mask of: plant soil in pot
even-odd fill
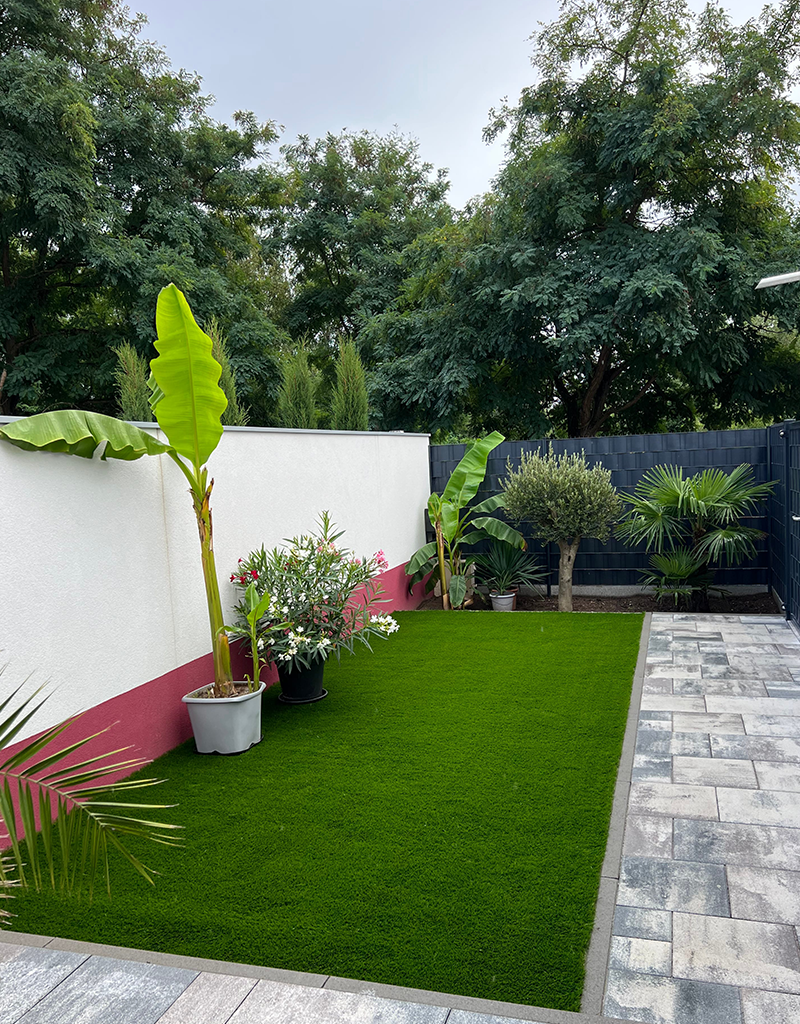
[[[490,595],[493,610],[498,611],[513,611],[516,601],[516,594],[512,592],[503,593],[493,592]]]
[[[297,704],[309,703],[321,700],[327,695],[327,691],[323,687],[323,678],[325,663],[324,659],[320,658],[314,660],[307,669],[297,664],[291,669],[278,664],[278,674],[281,687],[280,701],[284,703]]]
[[[214,698],[212,685],[193,691],[182,698],[187,707],[198,753],[236,754],[244,752],[261,741],[261,696],[266,686],[261,682],[257,690],[250,690],[248,682],[236,682],[233,686],[244,691],[232,697]]]

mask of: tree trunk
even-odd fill
[[[573,569],[581,537],[576,537],[571,540],[559,541],[560,556],[559,565],[558,594],[558,610],[571,612],[573,608],[572,595],[572,587]]]

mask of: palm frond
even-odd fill
[[[97,877],[102,877],[110,893],[109,848],[115,848],[129,864],[151,884],[155,873],[129,850],[119,837],[128,836],[176,846],[176,834],[182,826],[142,817],[142,813],[174,806],[165,804],[119,802],[117,795],[161,784],[161,779],[142,778],[100,782],[110,775],[132,771],[149,763],[138,757],[115,759],[130,747],[119,748],[66,766],[63,761],[109,730],[103,730],[78,740],[54,752],[48,748],[82,716],[75,716],[34,738],[0,764],[0,823],[5,829],[9,848],[0,858],[0,898],[7,898],[9,886],[30,886],[38,890],[48,887],[79,894],[86,889],[91,897]],[[6,747],[46,699],[38,700],[39,691],[21,700],[14,710],[8,710],[18,690],[0,704],[0,747]],[[0,919],[9,917],[7,912],[0,911]]]
[[[709,561],[722,562],[732,565],[737,564],[745,559],[755,557],[757,553],[755,541],[764,536],[763,532],[756,529],[742,526],[737,523],[711,530],[703,536],[697,544],[695,550]]]

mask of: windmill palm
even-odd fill
[[[617,530],[618,535],[631,544],[645,543],[647,549],[660,555],[669,552],[684,552],[686,564],[691,563],[693,583],[679,583],[690,596],[693,610],[708,611],[708,594],[713,577],[712,564],[735,565],[756,555],[756,541],[764,535],[762,531],[743,524],[742,519],[758,514],[760,503],[772,493],[773,483],[758,484],[754,481],[752,467],[744,463],[728,473],[717,469],[709,469],[685,478],[682,467],[665,465],[656,467],[645,474],[627,500],[630,506]],[[655,574],[661,572],[657,564],[652,563]]]

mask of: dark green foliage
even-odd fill
[[[150,403],[151,391],[148,384],[150,369],[148,360],[131,345],[127,341],[114,350],[118,361],[114,371],[114,378],[116,386],[118,413],[121,419],[136,422],[149,422],[154,420]]]
[[[340,346],[339,355],[336,365],[336,383],[332,398],[330,424],[331,429],[342,430],[367,431],[369,424],[368,396],[365,372],[357,348],[353,342],[343,341]]]
[[[309,364],[307,352],[301,348],[296,353],[285,356],[282,381],[278,395],[277,413],[280,425],[287,428],[300,429],[313,429],[317,427],[318,415],[316,405],[317,375]]]
[[[405,426],[419,418],[432,427],[448,427],[460,413],[512,436],[541,436],[543,428],[571,436],[695,426],[697,419],[714,426],[754,416],[793,416],[800,399],[800,362],[795,351],[781,343],[781,332],[796,329],[800,318],[797,287],[755,292],[759,277],[800,265],[800,237],[790,218],[789,182],[800,152],[800,107],[789,99],[800,51],[799,0],[786,0],[739,28],[717,7],[695,16],[681,0],[565,0],[560,18],[536,33],[534,58],[540,82],[524,91],[518,104],[494,113],[487,137],[509,131],[508,158],[492,193],[460,229],[431,235],[405,254],[407,275],[403,299],[369,326],[369,340],[383,356],[375,378],[385,426]]]
[[[303,135],[296,144],[281,148],[288,170],[281,229],[267,245],[284,253],[298,281],[282,320],[294,337],[357,333],[362,318],[383,311],[397,296],[402,278],[397,259],[402,249],[421,234],[450,219],[452,213],[444,198],[449,186],[441,170],[434,175],[431,165],[420,161],[417,143],[396,132],[383,137],[366,132],[334,134],[313,142]]]
[[[708,611],[708,594],[713,580],[712,565],[723,563],[735,565],[756,555],[755,542],[764,534],[742,521],[758,513],[760,504],[772,493],[773,483],[755,483],[751,465],[743,464],[728,472],[712,468],[685,478],[682,467],[667,465],[657,466],[645,473],[627,500],[630,506],[617,530],[618,535],[631,544],[645,543],[647,550],[672,556],[662,562],[652,561],[654,572],[645,577],[642,584],[653,586],[667,594],[678,586],[679,591],[674,601],[687,598],[693,610]]]
[[[160,798],[180,803],[186,849],[147,851],[150,863],[161,872],[156,888],[115,877],[114,902],[99,900],[89,909],[51,895],[23,894],[15,901],[15,928],[23,931],[382,982],[578,1011],[642,620],[642,616],[415,612],[397,614],[401,630],[387,642],[325,666],[326,701],[300,708],[282,706],[271,688],[264,698],[264,742],[241,757],[198,757],[187,743],[147,769],[166,779]],[[435,665],[453,667],[435,680]]]
[[[0,292],[0,410],[8,414],[71,405],[106,413],[114,412],[114,348],[126,340],[142,352],[154,338],[152,312],[159,289],[173,279],[188,293],[202,320],[216,314],[227,332],[231,355],[248,395],[280,334],[264,311],[270,292],[265,284],[258,234],[269,216],[282,182],[259,160],[276,134],[272,124],[259,125],[250,114],[237,114],[235,128],[210,120],[195,76],[171,72],[163,51],[141,39],[142,18],[131,18],[117,0],[9,0],[0,19]]]
[[[642,576],[642,586],[651,587],[659,603],[671,604],[676,608],[690,609],[695,595],[699,593],[707,597],[710,592],[715,592],[722,597],[727,592],[713,585],[714,572],[708,568],[707,563],[688,548],[678,548],[664,553],[656,553],[650,558],[651,571]]]

